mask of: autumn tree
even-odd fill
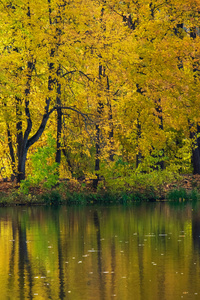
[[[1,72],[0,76],[1,86],[1,111],[0,115],[2,136],[7,137],[1,140],[10,154],[12,173],[16,174],[18,183],[25,178],[25,167],[29,153],[46,144],[47,131],[51,133],[56,141],[56,151],[55,160],[59,165],[60,176],[93,178],[93,186],[97,188],[100,176],[106,178],[129,178],[131,183],[132,174],[147,173],[166,167],[175,170],[189,171],[188,162],[193,155],[194,172],[199,173],[198,161],[199,153],[199,117],[198,113],[199,101],[199,38],[198,34],[199,22],[199,0],[178,1],[147,0],[131,1],[78,0],[73,3],[62,0],[35,1],[30,0],[14,1],[3,0],[0,4],[1,30]]]
[[[4,113],[7,117],[7,124],[8,143],[13,164],[16,164],[17,181],[19,182],[25,178],[25,165],[29,148],[38,141],[45,129],[48,119],[53,112],[57,110],[57,148],[56,161],[60,163],[61,105],[61,78],[65,82],[64,75],[66,68],[73,67],[76,72],[77,68],[74,59],[77,54],[73,44],[77,37],[73,17],[76,19],[74,12],[74,7],[66,6],[65,1],[48,1],[44,3],[40,1],[36,3],[24,0],[19,3],[12,2],[12,6],[8,1],[1,1],[1,17],[4,28],[2,38],[3,45],[1,50],[2,58],[1,62],[2,72],[2,84],[7,92],[2,93],[2,102]],[[16,127],[12,137],[10,128],[11,124]],[[67,58],[70,63],[62,65],[63,61]],[[67,41],[69,49],[65,50],[65,45]],[[67,55],[72,55],[71,60]],[[71,109],[71,107],[65,107],[65,109]],[[16,159],[14,156],[15,151]]]

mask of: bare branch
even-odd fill
[[[61,109],[68,109],[73,111],[79,114],[83,117],[84,120],[91,120],[89,121],[94,122],[89,118],[88,114],[83,113],[77,109],[73,107],[69,107],[61,106]]]
[[[67,75],[72,74],[78,71],[75,70],[73,71],[71,71],[67,72],[60,77],[65,77]]]
[[[88,75],[81,71],[79,71],[79,73],[85,76],[88,80],[93,82],[94,80],[89,77]]]

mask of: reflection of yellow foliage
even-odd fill
[[[70,207],[57,209],[26,208],[26,212],[15,208],[12,210],[19,220],[13,219],[2,212],[0,226],[0,241],[1,245],[0,254],[0,286],[2,299],[19,297],[23,290],[28,300],[30,293],[30,284],[32,284],[32,292],[38,295],[39,299],[46,299],[50,297],[58,300],[60,291],[60,282],[62,278],[63,292],[67,295],[70,290],[75,299],[80,300],[86,297],[90,293],[100,299],[102,288],[106,299],[110,299],[113,293],[120,295],[120,299],[129,298],[129,294],[139,297],[141,284],[141,273],[145,287],[144,292],[147,295],[151,294],[153,284],[154,292],[154,299],[160,300],[159,296],[160,286],[157,278],[163,275],[165,279],[165,290],[163,295],[168,295],[169,289],[173,295],[188,284],[191,288],[199,282],[198,273],[195,268],[191,268],[191,258],[199,268],[198,253],[193,249],[192,224],[192,215],[191,206],[187,205],[183,208],[173,207],[169,204],[158,203],[153,209],[150,205],[144,205],[132,207],[118,206],[96,208],[92,207]],[[89,279],[91,285],[87,285]],[[183,274],[180,281],[181,272]],[[9,289],[5,288],[9,285]]]

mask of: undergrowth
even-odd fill
[[[8,192],[0,192],[0,205],[48,205],[75,204],[79,205],[102,204],[107,204],[111,203],[115,204],[126,204],[135,202],[148,201],[166,200],[175,202],[194,201],[200,200],[200,195],[198,185],[191,185],[191,180],[197,180],[192,177],[183,178],[181,185],[179,180],[173,181],[173,177],[166,176],[163,172],[159,184],[154,184],[155,174],[151,174],[151,180],[146,180],[150,178],[146,174],[139,176],[137,184],[135,181],[126,183],[126,186],[112,186],[108,183],[101,181],[96,191],[92,187],[92,182],[83,182],[76,180],[64,180],[54,184],[53,186],[47,187],[43,185],[36,186],[31,184],[25,187],[23,181],[21,187],[17,188],[17,186],[13,187],[13,189]],[[187,183],[187,188],[182,187],[182,183]],[[173,184],[169,184],[169,182],[173,182]],[[139,179],[141,180],[139,185]]]
[[[197,190],[193,189],[195,190],[188,191],[184,188],[180,188],[178,189],[174,189],[169,191],[166,195],[166,200],[173,201],[196,201],[200,199],[200,195]]]

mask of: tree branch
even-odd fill
[[[46,126],[46,124],[48,120],[50,115],[56,108],[56,106],[55,106],[49,111],[50,98],[49,97],[46,101],[45,114],[44,112],[43,116],[40,126],[37,131],[27,142],[27,149],[35,143],[41,136]]]

